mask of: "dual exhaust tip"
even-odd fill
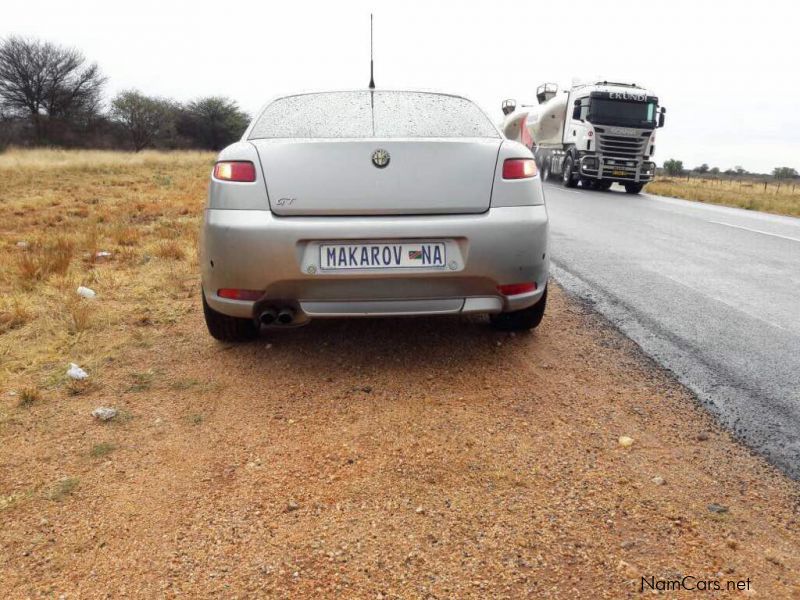
[[[270,307],[261,312],[259,316],[259,321],[264,325],[290,325],[295,319],[295,310],[289,307],[286,307],[278,309]]]

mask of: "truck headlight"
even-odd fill
[[[587,157],[583,159],[583,166],[586,168],[594,170],[597,169],[597,158],[595,157]]]

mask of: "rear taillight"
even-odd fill
[[[215,163],[213,174],[214,178],[225,181],[244,182],[254,182],[256,179],[256,174],[254,164],[248,161],[223,161]]]
[[[502,285],[498,286],[497,288],[500,293],[505,296],[512,296],[535,291],[538,285],[534,282],[527,282],[525,283],[521,283]]]
[[[255,290],[233,289],[224,288],[218,290],[218,296],[222,298],[237,300],[252,301],[260,300],[264,293],[263,291]]]
[[[534,177],[537,173],[536,165],[534,160],[525,158],[526,159],[505,159],[503,166],[503,179],[521,179]]]

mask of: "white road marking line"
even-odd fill
[[[770,236],[793,241],[800,242],[800,238],[796,238],[794,237],[777,234],[760,230],[732,224],[718,221],[708,220],[707,222],[744,230]]]
[[[577,194],[583,193],[579,190],[575,190],[562,187],[555,184],[546,184],[546,187],[550,187],[556,189],[560,191],[572,193]]]

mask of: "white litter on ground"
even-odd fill
[[[619,445],[623,447],[629,447],[633,445],[634,441],[634,439],[628,436],[621,436],[618,440]]]
[[[77,294],[84,298],[88,299],[92,299],[96,297],[96,292],[88,287],[80,286],[77,289]]]
[[[76,380],[86,380],[89,376],[87,372],[76,364],[71,362],[69,368],[66,373],[69,378]]]
[[[97,251],[95,255],[96,258],[109,258],[112,256],[111,252],[105,251]]]

